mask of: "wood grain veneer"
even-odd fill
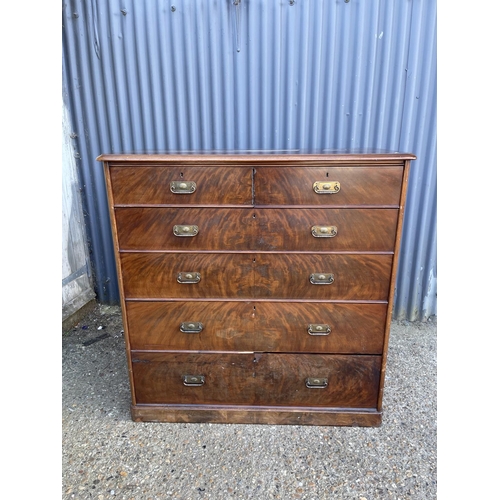
[[[391,314],[410,163],[416,157],[412,154],[384,152],[344,153],[246,153],[222,154],[200,153],[178,154],[116,154],[99,156],[104,165],[119,282],[131,388],[131,414],[134,421],[376,426],[382,423],[382,402]],[[189,193],[177,193],[171,182],[193,186]],[[192,236],[186,236],[188,226],[197,226]],[[333,237],[317,237],[329,232],[334,226]],[[323,193],[315,183],[328,184]],[[195,282],[184,283],[187,275]]]

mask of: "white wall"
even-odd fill
[[[81,198],[77,174],[77,168],[74,156],[71,135],[71,129],[68,111],[63,99],[62,108],[62,318],[63,322],[79,311],[87,304],[95,298],[92,281],[90,275],[90,264],[88,247],[86,239]]]

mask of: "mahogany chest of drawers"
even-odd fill
[[[275,154],[160,154],[102,155],[98,158],[104,165],[118,272],[132,399],[131,411],[134,421],[258,423],[373,426],[381,424],[383,387],[395,280],[409,166],[415,155],[398,153],[332,154]]]

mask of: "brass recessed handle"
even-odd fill
[[[203,324],[200,322],[182,322],[180,326],[180,331],[184,333],[200,333],[203,329]]]
[[[202,375],[182,375],[183,384],[186,386],[191,387],[195,387],[204,385],[205,381],[205,377]]]
[[[196,183],[193,181],[172,181],[170,184],[170,189],[172,193],[177,194],[192,194],[196,189]]]
[[[340,190],[340,182],[336,181],[328,182],[322,182],[316,181],[313,185],[313,190],[318,194],[335,194],[339,192]]]
[[[199,229],[197,225],[174,225],[173,230],[173,232],[175,236],[184,237],[192,237],[197,235],[199,231]]]
[[[328,386],[328,379],[326,378],[320,378],[308,377],[305,382],[307,388],[316,388],[320,389],[325,388]]]
[[[318,238],[327,237],[334,237],[336,236],[338,232],[338,228],[335,226],[318,226],[316,225],[311,227],[311,232],[313,236]]]
[[[308,331],[309,335],[314,336],[325,336],[330,334],[331,332],[331,327],[327,324],[309,324],[308,327]]]
[[[177,282],[185,284],[196,283],[197,283],[201,280],[201,276],[200,273],[196,272],[179,272],[177,276]]]
[[[316,285],[316,284],[320,285],[325,284],[330,284],[334,282],[334,277],[333,273],[314,273],[310,275],[310,281],[311,283]]]

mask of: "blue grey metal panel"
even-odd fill
[[[118,288],[101,163],[94,161],[99,154],[125,151],[314,149],[319,150],[369,148],[410,152],[418,155],[411,173],[394,310],[395,317],[416,320],[436,314],[436,0],[358,0],[238,0],[198,0],[128,0],[88,1],[74,0],[63,5],[64,76],[69,93],[86,206],[98,301],[118,302]]]

